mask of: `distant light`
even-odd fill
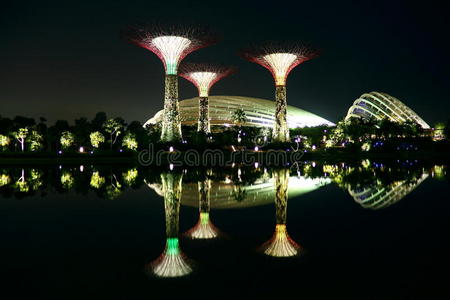
[[[259,147],[257,146],[255,146],[254,151],[259,151]]]
[[[173,170],[174,169],[174,165],[172,164],[170,164],[169,167],[170,170]]]
[[[173,152],[174,150],[173,146],[172,145],[169,149],[169,152]]]
[[[79,146],[79,151],[80,153],[84,153],[84,148],[82,145],[80,148]]]
[[[119,149],[119,152],[123,152],[123,149]]]
[[[60,150],[59,149],[58,154],[62,154],[62,151]]]
[[[84,170],[84,166],[82,165],[81,164],[79,170],[80,168],[80,172],[83,172]]]
[[[316,145],[313,145],[312,148],[312,150],[316,150]]]
[[[259,167],[259,163],[257,162],[256,161],[254,165],[256,169],[257,168]]]

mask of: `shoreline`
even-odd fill
[[[132,154],[128,153],[119,155],[109,155],[105,154],[95,155],[79,155],[75,154],[67,156],[59,156],[42,153],[27,153],[25,154],[8,154],[4,155],[0,154],[0,165],[11,165],[24,164],[28,165],[37,164],[84,164],[88,163],[95,164],[138,164],[144,166],[151,166],[158,165],[154,160],[150,163],[141,164],[137,154]],[[406,160],[411,159],[425,161],[433,161],[445,163],[450,163],[450,152],[431,152],[371,153],[372,152],[362,153],[336,152],[330,153],[319,151],[315,152],[299,153],[275,150],[271,152],[283,155],[287,162],[294,160],[299,161],[317,160],[318,161],[354,161],[366,159],[397,160]],[[273,157],[270,157],[270,151],[258,151],[260,152],[248,151],[234,152],[222,151],[224,160],[239,163],[246,163],[251,164],[257,162],[262,162],[273,166]],[[178,156],[174,162],[173,157],[174,153],[166,152],[160,156],[159,164],[166,164],[178,162],[183,164],[187,162],[182,156],[187,152],[177,152]],[[214,166],[215,164],[202,163],[199,167],[209,165]]]

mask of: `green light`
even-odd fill
[[[176,63],[170,62],[169,61],[166,65],[166,74],[169,75],[177,75],[177,63],[175,62]]]
[[[203,225],[207,225],[209,222],[209,213],[207,212],[201,212],[200,215],[200,223]]]
[[[179,242],[178,238],[168,238],[166,244],[166,254],[169,255],[179,255],[180,253]]]

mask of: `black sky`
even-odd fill
[[[417,4],[407,1],[250,1],[114,1],[11,1],[0,8],[0,115],[10,117],[21,115],[37,118],[44,115],[50,122],[60,119],[72,120],[84,116],[92,118],[97,111],[104,111],[111,116],[120,116],[128,121],[136,120],[145,121],[163,106],[163,66],[157,57],[150,52],[127,43],[119,38],[119,31],[130,23],[166,19],[204,23],[222,33],[224,41],[212,47],[206,48],[188,56],[186,60],[216,62],[239,66],[239,73],[218,83],[210,94],[242,95],[274,99],[273,81],[269,72],[258,65],[247,62],[236,56],[237,50],[251,42],[267,40],[297,40],[309,42],[323,49],[323,55],[296,68],[288,78],[288,103],[312,112],[335,122],[344,116],[350,104],[362,93],[372,91],[386,92],[402,100],[429,123],[448,119],[450,110],[449,43],[448,9],[443,2],[422,1]],[[197,96],[195,87],[180,78],[180,98]]]

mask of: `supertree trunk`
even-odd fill
[[[166,142],[176,142],[182,139],[181,125],[179,112],[178,95],[178,79],[177,75],[166,74],[165,81],[165,98],[163,119],[161,137],[161,141]]]
[[[276,91],[275,95],[276,101],[275,124],[273,132],[273,140],[277,142],[289,142],[289,129],[287,123],[287,110],[286,89],[286,85],[276,86]]]
[[[271,239],[262,246],[265,254],[274,257],[289,257],[298,255],[301,247],[290,238],[288,234],[286,225],[287,217],[288,186],[289,176],[289,169],[283,169],[274,171],[276,194],[275,202],[276,208],[276,222],[275,231]]]
[[[161,176],[164,195],[165,212],[166,222],[166,232],[167,238],[178,238],[179,222],[179,213],[181,197],[182,187],[182,175],[178,174],[168,173],[162,173]]]
[[[210,209],[210,184],[211,186],[210,180],[206,179],[206,180],[198,182],[199,196],[199,209],[200,213],[209,213]]]
[[[198,132],[202,132],[206,134],[210,134],[209,109],[209,98],[207,97],[200,97],[199,100],[199,115],[198,128]]]
[[[276,195],[275,203],[276,207],[276,225],[281,224],[286,225],[287,215],[288,191],[289,173],[289,169],[283,169],[281,170],[276,170],[274,176],[275,177]]]

